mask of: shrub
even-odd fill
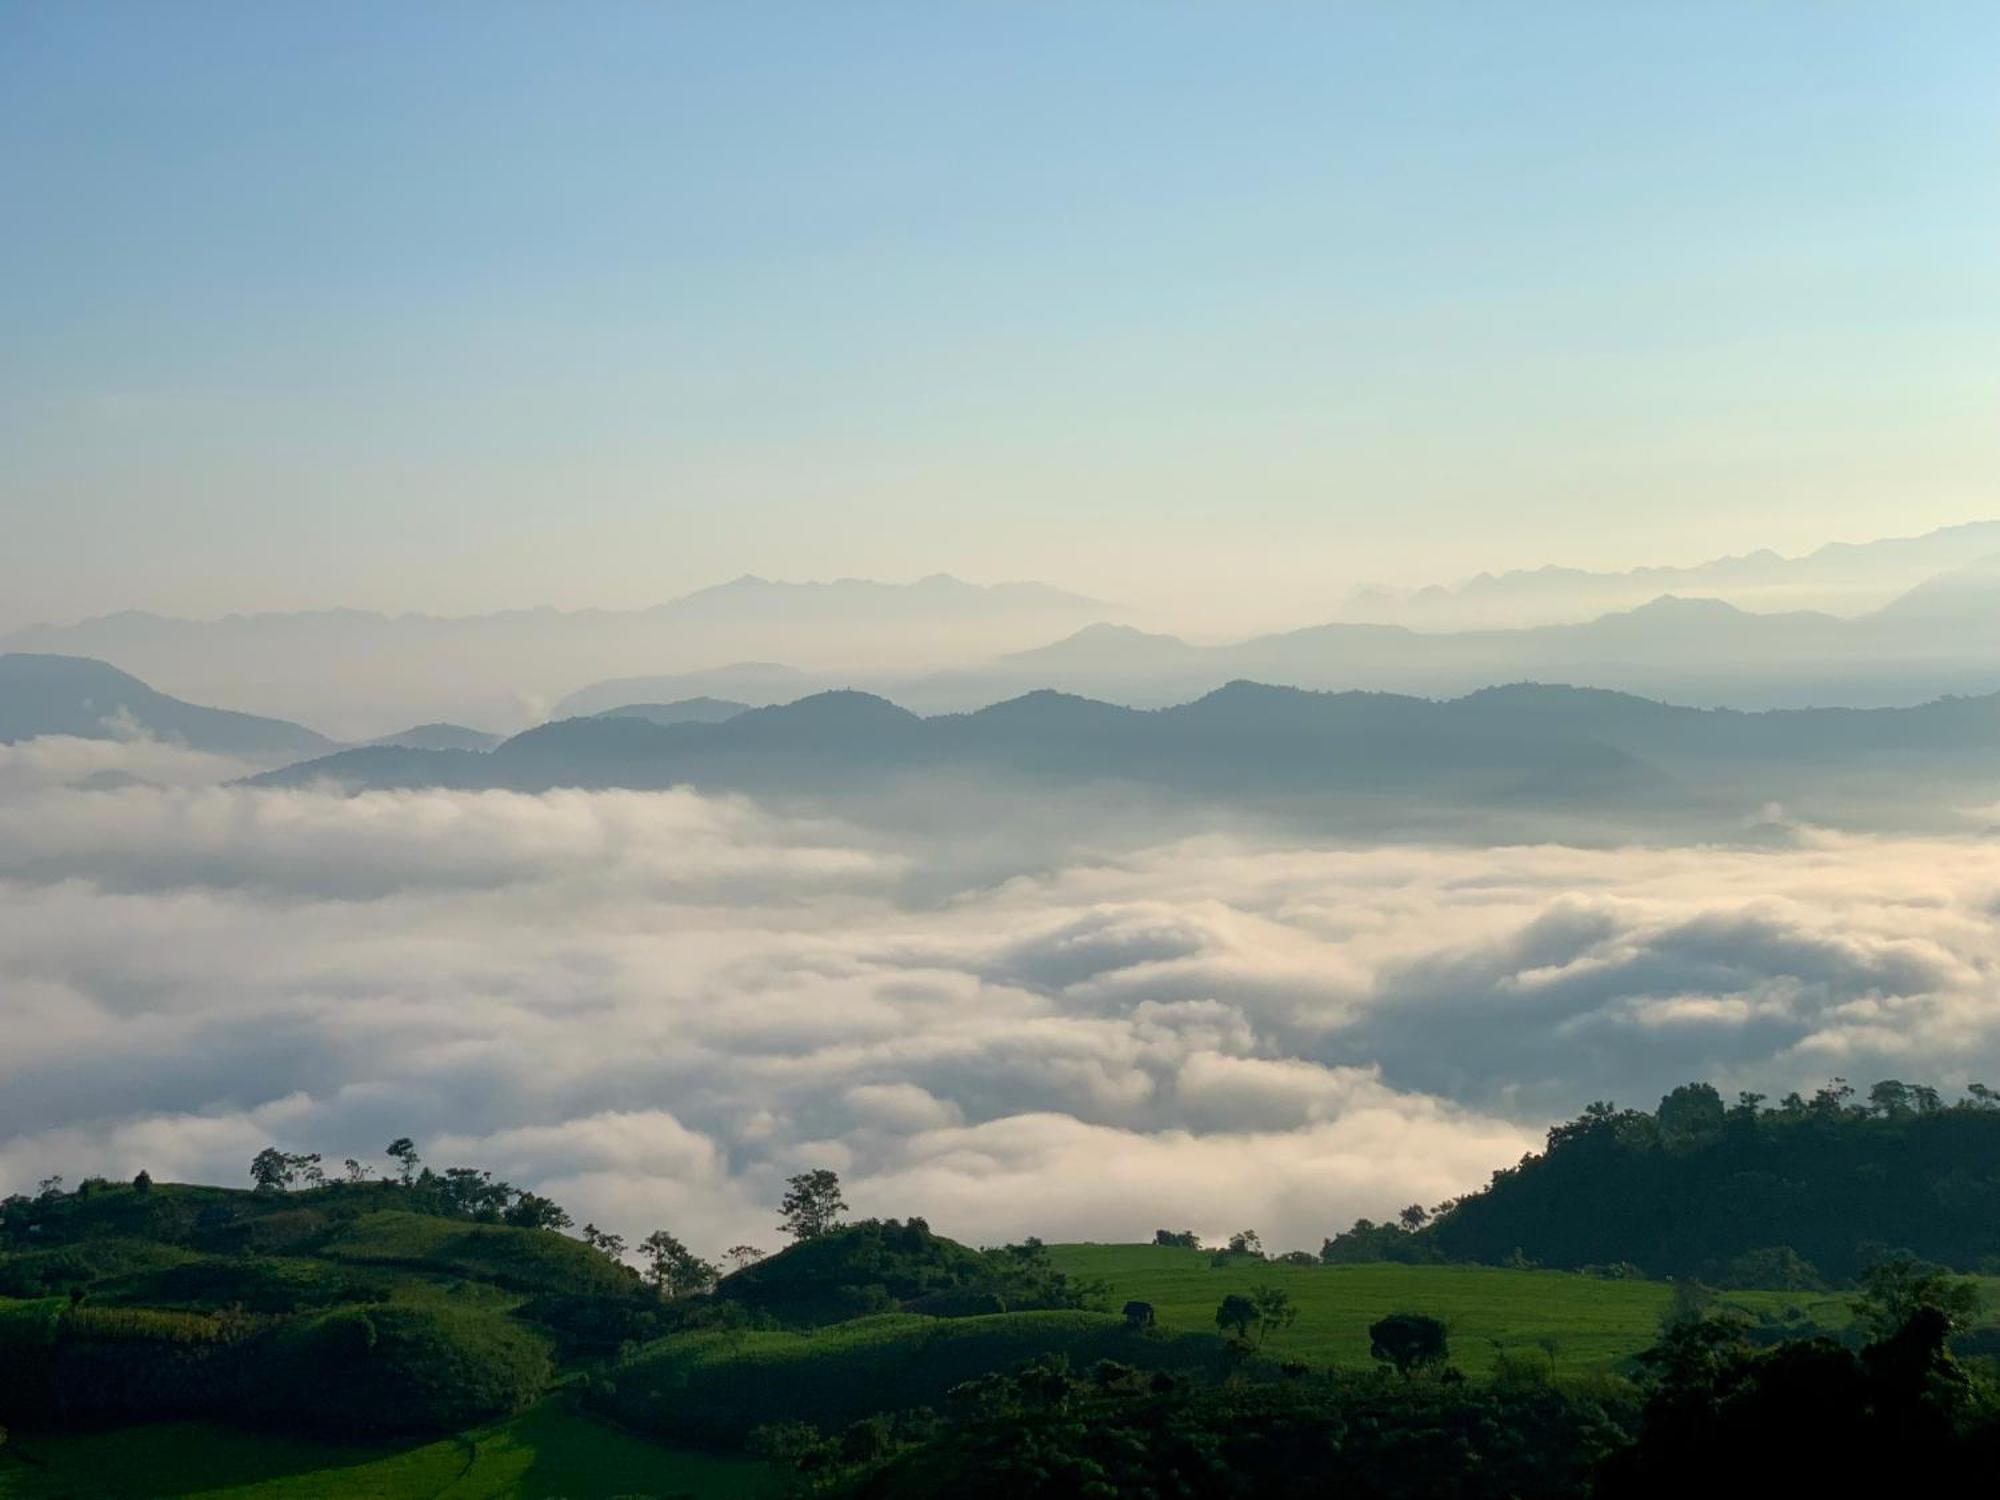
[[[1443,1365],[1448,1356],[1447,1328],[1440,1320],[1422,1313],[1391,1313],[1369,1326],[1371,1357],[1392,1366],[1405,1377]]]

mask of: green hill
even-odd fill
[[[794,1419],[833,1429],[878,1412],[942,1405],[952,1388],[990,1372],[1009,1370],[1049,1355],[1061,1356],[1079,1370],[1108,1358],[1146,1369],[1215,1377],[1226,1367],[1224,1346],[1211,1335],[1133,1332],[1118,1316],[1083,1311],[1034,1311],[947,1319],[905,1313],[874,1316],[811,1331],[725,1331],[683,1334],[651,1344],[612,1368],[595,1400],[602,1409],[635,1430],[703,1442],[740,1443],[759,1425]]]
[[[1047,1261],[1037,1241],[993,1251],[976,1250],[933,1233],[923,1219],[863,1220],[799,1242],[728,1277],[717,1286],[717,1297],[789,1326],[812,1327],[900,1309],[951,1316],[1076,1306],[1079,1296]]]
[[[1880,1252],[1899,1248],[1965,1272],[2000,1271],[2000,1097],[1977,1086],[1961,1104],[1945,1104],[1935,1090],[1891,1080],[1876,1084],[1863,1100],[1837,1083],[1809,1100],[1793,1095],[1772,1108],[1748,1094],[1731,1107],[1705,1083],[1678,1088],[1652,1113],[1598,1105],[1550,1131],[1546,1151],[1495,1173],[1488,1188],[1460,1200],[1409,1244],[1444,1259],[1502,1263],[1517,1254],[1539,1264],[1569,1268],[1628,1262],[1655,1276],[1696,1276],[1722,1284],[1760,1284],[1775,1250],[1788,1249],[1807,1264],[1799,1279],[1849,1280]]]

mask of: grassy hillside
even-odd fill
[[[382,1211],[356,1218],[326,1240],[318,1252],[328,1259],[352,1264],[403,1267],[432,1274],[473,1279],[515,1291],[618,1292],[630,1287],[632,1278],[613,1261],[576,1240],[555,1233],[535,1232],[406,1212]]]
[[[833,1429],[876,1412],[942,1404],[951,1388],[990,1371],[1011,1370],[1045,1355],[1060,1354],[1078,1371],[1109,1358],[1139,1367],[1215,1375],[1223,1369],[1224,1349],[1214,1337],[1133,1333],[1117,1316],[1090,1312],[1042,1311],[947,1319],[908,1314],[879,1315],[808,1332],[738,1331],[679,1335],[648,1346],[613,1369],[601,1402],[620,1422],[642,1431],[715,1442],[738,1442],[759,1424],[798,1419]]]
[[[1557,1373],[1584,1374],[1608,1370],[1654,1341],[1672,1292],[1664,1282],[1637,1280],[1608,1280],[1571,1273],[1472,1266],[1414,1266],[1384,1263],[1346,1266],[1289,1266],[1236,1257],[1217,1267],[1210,1252],[1145,1245],[1072,1244],[1048,1247],[1054,1265],[1074,1277],[1099,1278],[1111,1287],[1114,1306],[1128,1299],[1152,1302],[1160,1325],[1171,1330],[1213,1333],[1215,1308],[1224,1296],[1272,1284],[1287,1290],[1299,1312],[1294,1326],[1271,1335],[1265,1347],[1271,1356],[1351,1369],[1370,1366],[1368,1324],[1393,1311],[1419,1311],[1443,1319],[1451,1328],[1453,1361],[1471,1375],[1490,1370],[1501,1350],[1550,1358]],[[1753,1317],[1806,1319],[1824,1328],[1848,1323],[1851,1293],[1731,1292],[1723,1300]],[[1988,1317],[2000,1322],[2000,1279],[1988,1279]]]
[[[747,1459],[670,1448],[624,1435],[550,1400],[512,1419],[438,1441],[401,1447],[340,1445],[250,1434],[208,1423],[159,1423],[107,1432],[47,1434],[17,1433],[0,1451],[0,1500],[126,1500],[170,1496],[198,1500],[541,1500],[610,1500],[614,1497],[693,1496],[706,1500],[771,1500],[781,1489],[771,1468]]]

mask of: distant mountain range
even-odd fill
[[[1461,584],[1405,590],[1374,586],[1354,590],[1342,610],[1342,618],[1431,629],[1464,629],[1563,623],[1633,608],[1665,593],[1719,598],[1745,609],[1766,612],[1811,610],[1848,616],[1873,610],[1932,575],[2000,559],[2000,521],[1980,521],[1947,527],[1917,536],[1856,543],[1831,543],[1802,556],[1788,557],[1767,549],[1686,566],[1651,566],[1619,571],[1597,571],[1553,566],[1478,575]]]
[[[707,723],[656,724],[641,718],[602,717],[559,720],[514,737],[489,752],[358,749],[315,759],[258,777],[258,785],[372,788],[662,788],[679,785],[779,798],[892,798],[898,786],[929,779],[984,789],[1003,781],[1079,788],[1132,785],[1189,805],[1227,805],[1313,817],[1345,812],[1432,825],[1466,813],[1566,811],[1633,824],[1654,820],[1736,818],[1773,800],[1839,798],[1841,808],[1872,807],[1911,792],[1989,795],[2000,786],[2000,694],[1897,709],[1742,712],[1679,707],[1608,691],[1528,684],[1491,688],[1445,702],[1377,692],[1319,693],[1239,681],[1170,709],[1138,710],[1045,689],[968,713],[922,717],[873,694],[837,690]]]
[[[940,575],[901,585],[857,580],[794,584],[747,577],[642,611],[529,610],[454,619],[335,610],[197,622],[132,613],[0,637],[0,647],[101,658],[189,702],[228,702],[313,726],[351,744],[385,740],[416,749],[485,749],[482,724],[509,731],[554,719],[644,708],[646,718],[700,698],[764,707],[835,689],[869,690],[925,715],[966,711],[1045,687],[1140,708],[1183,704],[1235,679],[1332,691],[1365,690],[1451,698],[1499,681],[1559,681],[1694,705],[1746,708],[1900,705],[2000,689],[2000,562],[1978,560],[2000,540],[2000,522],[1980,522],[1912,538],[1823,548],[1803,559],[1758,553],[1687,568],[1592,574],[1549,570],[1476,579],[1454,596],[1530,594],[1578,601],[1603,584],[1617,591],[1775,579],[1874,587],[1893,575],[1905,586],[1857,615],[1796,608],[1758,612],[1724,598],[1663,594],[1567,623],[1462,630],[1337,621],[1215,645],[1139,628],[1095,601],[1040,584],[977,585]]]
[[[1970,567],[1930,578],[1881,608],[1852,619],[1808,611],[1758,615],[1718,600],[1667,597],[1579,624],[1429,633],[1402,626],[1333,623],[1221,645],[1202,645],[1120,624],[1095,623],[1054,642],[963,669],[906,675],[813,672],[761,662],[674,676],[592,684],[559,702],[557,716],[593,712],[624,698],[710,694],[757,704],[787,701],[813,691],[853,685],[875,691],[922,712],[954,712],[1044,687],[1141,707],[1183,702],[1238,678],[1314,689],[1387,691],[1453,697],[1499,681],[1554,681],[1615,689],[1676,702],[1741,708],[1905,705],[1949,694],[1980,694],[2000,688],[2000,567]]]
[[[91,739],[146,737],[181,744],[191,749],[254,760],[317,754],[334,748],[334,742],[295,723],[192,704],[156,691],[145,683],[102,662],[68,656],[18,653],[0,655],[0,743],[50,736],[72,736]]]
[[[620,675],[694,672],[718,662],[783,657],[815,669],[906,672],[989,657],[1122,612],[1115,606],[1039,583],[974,584],[941,573],[904,584],[851,579],[796,584],[747,576],[645,609],[564,611],[542,608],[460,617],[385,614],[340,609],[191,620],[130,611],[66,625],[35,625],[0,636],[0,651],[70,654],[103,659],[191,699],[234,702],[309,722],[351,741],[372,738],[399,724],[443,719],[517,727],[544,719],[549,701],[581,682]],[[655,701],[695,695],[629,691],[618,702]]]
[[[999,784],[1101,793],[1133,788],[1176,808],[1233,807],[1310,820],[1345,819],[1433,832],[1516,812],[1530,830],[1566,813],[1623,827],[1734,828],[1768,802],[1788,803],[1818,821],[1856,821],[1921,802],[1957,810],[2000,799],[2000,694],[1947,698],[1905,708],[1743,711],[1684,707],[1608,690],[1520,683],[1439,699],[1375,692],[1320,692],[1239,680],[1167,708],[1141,709],[1041,688],[968,712],[922,716],[873,693],[838,689],[759,709],[715,698],[620,705],[595,715],[553,721],[506,739],[440,722],[346,749],[296,724],[183,703],[99,661],[43,655],[0,655],[0,742],[54,734],[106,739],[144,735],[272,766],[254,785],[540,791],[558,787],[654,789],[685,785],[788,802],[892,802],[920,783],[959,788],[975,802]]]

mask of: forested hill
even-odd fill
[[[1596,1103],[1575,1120],[1551,1129],[1546,1150],[1495,1174],[1489,1187],[1448,1207],[1414,1234],[1369,1227],[1362,1240],[1401,1242],[1403,1255],[1500,1263],[1521,1259],[1556,1268],[1635,1266],[1646,1273],[1769,1286],[1779,1279],[1849,1279],[1882,1249],[1902,1249],[1963,1271],[2000,1269],[2000,1093],[1974,1084],[1962,1101],[1947,1104],[1933,1088],[1886,1080],[1862,1096],[1838,1079],[1809,1100],[1794,1094],[1775,1106],[1750,1093],[1729,1106],[1707,1083],[1679,1087],[1651,1113]]]

